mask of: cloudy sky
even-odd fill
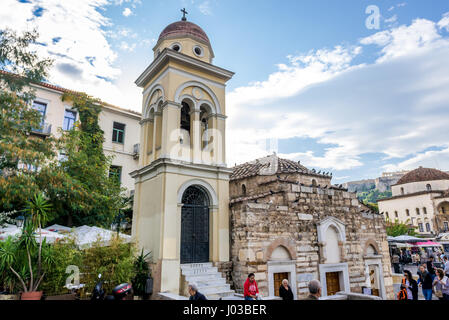
[[[228,121],[227,130],[228,165],[248,161],[275,151],[283,157],[297,160],[309,167],[333,172],[335,183],[380,176],[381,172],[415,168],[423,166],[449,170],[449,2],[445,0],[420,1],[310,0],[294,1],[180,0],[1,0],[0,27],[21,30],[37,28],[41,35],[37,49],[40,54],[52,57],[55,61],[49,81],[64,87],[87,92],[108,102],[130,109],[141,111],[141,92],[133,82],[153,59],[152,49],[162,29],[170,23],[180,19],[180,8],[186,7],[189,19],[202,27],[210,37],[216,56],[213,63],[237,73],[228,85],[227,104]],[[379,23],[371,19],[373,3],[379,10]]]

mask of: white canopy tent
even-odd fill
[[[117,234],[117,232],[97,227],[82,226],[75,228],[71,228],[55,224],[46,228],[42,229],[41,233],[36,232],[36,240],[39,240],[40,235],[46,239],[47,243],[54,243],[55,241],[63,239],[72,236],[79,248],[87,248],[97,241],[100,241],[101,246],[107,246],[110,242]],[[0,229],[0,241],[6,240],[9,236],[16,237],[20,236],[22,229],[14,225],[8,224],[1,228]],[[126,243],[131,242],[131,236],[120,233],[119,235],[120,239]]]

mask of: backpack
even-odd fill
[[[398,292],[397,296],[398,300],[408,300],[407,288],[406,290],[406,288],[401,286],[403,288]],[[405,284],[405,279],[406,278],[402,279],[402,284],[406,285]]]

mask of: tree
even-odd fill
[[[63,100],[72,102],[74,108],[79,112],[80,122],[76,124],[73,130],[61,131],[61,136],[56,143],[57,150],[64,150],[65,160],[59,163],[53,163],[42,171],[39,177],[39,183],[54,206],[55,211],[58,217],[55,221],[69,226],[86,224],[93,225],[109,226],[121,209],[128,205],[119,181],[109,177],[109,170],[112,158],[104,155],[103,150],[104,134],[98,123],[98,118],[101,111],[100,101],[82,93],[63,95]]]
[[[392,221],[387,218],[386,223],[386,227],[387,235],[390,236],[394,237],[402,235],[408,235],[412,236],[416,235],[416,233],[413,227],[411,227],[406,224],[410,221],[408,220],[407,219],[406,223],[403,223],[398,220]]]
[[[45,223],[48,218],[51,205],[44,199],[43,195],[39,194],[34,196],[33,200],[28,201],[27,207],[25,211],[29,216],[20,236],[16,239],[9,237],[0,247],[0,268],[7,269],[15,275],[23,288],[23,292],[28,292],[37,291],[46,273],[45,269],[51,268],[53,261],[51,253],[51,248],[39,234],[39,243],[36,242],[35,233],[37,229],[41,235],[41,225]]]
[[[26,32],[19,36],[15,32],[8,30],[0,30],[0,212],[12,211],[16,208],[23,208],[30,195],[39,193],[39,187],[35,181],[38,174],[38,169],[45,165],[54,157],[53,146],[53,138],[42,139],[32,135],[32,130],[41,127],[41,114],[30,106],[34,96],[34,91],[29,84],[43,81],[51,64],[51,60],[45,59],[41,60],[35,53],[31,51],[30,46],[36,43],[38,35],[36,31]]]

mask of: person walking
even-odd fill
[[[429,255],[429,257],[427,261],[427,270],[430,274],[432,278],[432,282],[434,280],[436,276],[435,271],[434,263],[434,259],[433,255]]]
[[[443,269],[438,268],[436,271],[436,276],[434,281],[433,282],[433,286],[435,291],[435,295],[440,299],[438,300],[449,300],[449,279],[444,273]]]
[[[259,292],[257,284],[254,273],[250,273],[247,279],[244,284],[244,299],[247,300],[256,300],[258,297]]]
[[[321,285],[319,281],[317,280],[311,280],[308,285],[309,292],[309,296],[303,300],[319,300],[319,299],[321,296]]]
[[[413,278],[411,272],[408,270],[404,270],[404,277],[402,281],[401,288],[401,290],[405,289],[407,294],[407,299],[410,300],[418,300],[418,286],[417,282]]]
[[[444,254],[443,260],[444,266],[444,270],[443,270],[446,276],[449,277],[449,260],[447,256],[445,255]]]
[[[294,300],[294,296],[292,291],[288,283],[288,281],[289,280],[285,279],[281,281],[283,282],[282,283],[279,289],[279,296],[285,301],[289,301]]]
[[[188,289],[190,295],[189,300],[207,300],[207,299],[204,295],[199,292],[197,286],[194,284],[189,284]]]
[[[424,296],[425,300],[432,300],[432,293],[433,283],[432,278],[430,274],[427,270],[426,268],[426,264],[422,264],[419,268],[418,273],[419,278],[418,281],[418,286],[422,288],[422,292]]]

